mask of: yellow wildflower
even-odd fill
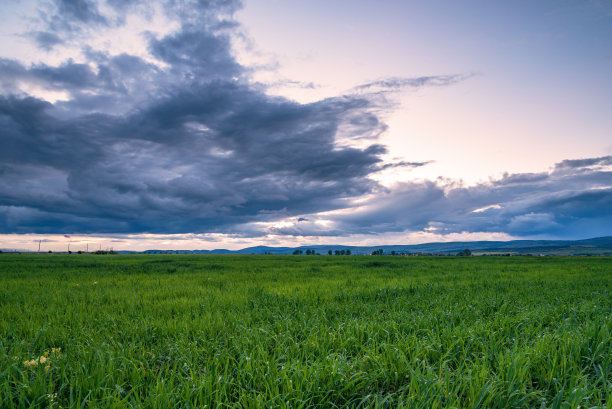
[[[31,359],[33,360],[25,361],[23,362],[24,366],[28,368],[33,368],[37,366],[39,362],[38,359]]]
[[[50,359],[48,358],[49,354],[49,351],[46,351],[43,355],[35,359],[29,360],[24,361],[23,364],[26,368],[34,368],[38,366],[38,365],[47,364],[44,369],[49,370],[50,368]]]

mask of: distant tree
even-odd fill
[[[394,256],[396,255],[396,253],[393,249],[393,251],[391,251],[391,255]]]
[[[113,255],[118,253],[113,250],[112,249],[110,250],[98,250],[93,253],[93,254],[102,255]],[[167,254],[162,252],[156,251],[147,251],[146,254]]]
[[[51,249],[50,251],[49,249],[48,253],[52,253]]]
[[[472,253],[469,249],[465,249],[457,253],[457,256],[471,256],[472,254]]]
[[[374,250],[372,253],[372,255],[383,255],[384,253],[383,249],[377,249],[379,250]]]
[[[80,250],[76,253],[81,254],[83,254],[83,252],[84,251]]]
[[[351,255],[351,250],[349,249],[346,250],[346,255]]]
[[[340,254],[339,250],[334,250],[334,254],[336,255],[340,255]]]
[[[294,249],[293,255],[302,255],[303,253],[303,251],[298,249],[296,249],[295,251]]]
[[[332,253],[333,255],[332,250],[328,250],[328,255],[332,255]]]
[[[310,249],[307,249],[306,251],[306,255],[310,255],[311,253]]]
[[[345,250],[340,250],[340,255],[345,255]]]

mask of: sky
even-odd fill
[[[439,241],[535,239],[576,239],[612,235],[612,3],[605,1],[422,1],[168,0],[20,0],[0,3],[0,248],[58,251],[113,248],[118,250],[242,248],[255,245],[288,246],[326,244],[353,245],[410,244]]]

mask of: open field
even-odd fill
[[[569,408],[612,407],[612,258],[494,257],[242,256],[137,255],[133,256],[56,255],[1,255],[0,260],[0,393],[2,407],[109,408],[291,407],[528,408]]]

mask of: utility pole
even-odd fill
[[[38,253],[40,253],[41,241],[43,240],[39,240],[38,245]]]

